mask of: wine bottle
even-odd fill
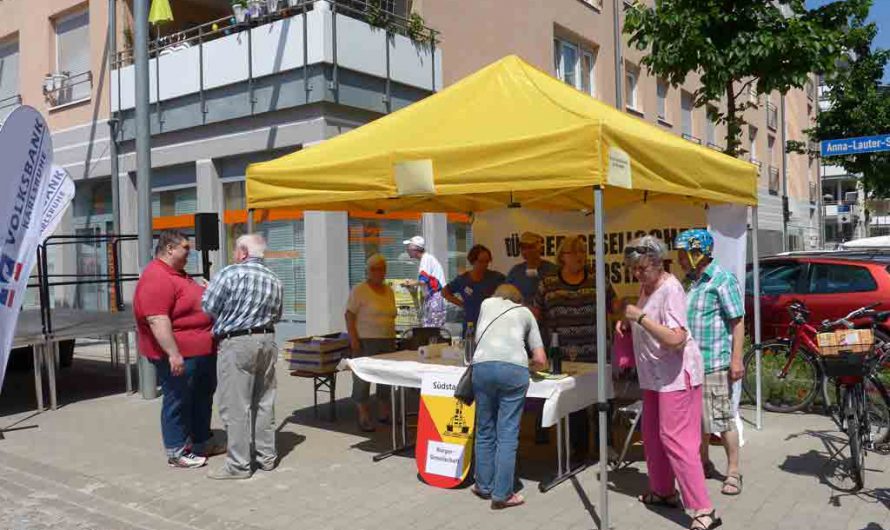
[[[552,374],[557,375],[562,372],[562,355],[559,347],[558,334],[554,332],[551,337],[548,354],[550,358],[551,370],[550,370]]]

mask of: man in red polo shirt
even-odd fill
[[[185,268],[190,250],[190,242],[184,233],[174,230],[165,230],[159,236],[154,259],[145,267],[137,284],[133,305],[137,329],[139,352],[154,364],[163,393],[161,416],[162,437],[169,466],[181,468],[203,467],[208,456],[222,453],[225,449],[212,444],[210,426],[213,397],[216,386],[216,353],[212,331],[212,321],[203,311],[201,305],[204,287],[186,274]]]

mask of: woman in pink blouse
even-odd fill
[[[650,491],[638,498],[643,504],[680,507],[680,493],[685,508],[692,511],[692,530],[717,528],[723,523],[716,515],[707,491],[699,451],[701,433],[703,363],[697,345],[687,332],[685,292],[676,277],[665,271],[663,262],[668,250],[662,241],[652,236],[645,236],[629,243],[624,252],[626,265],[641,284],[640,296],[637,305],[628,305],[625,311],[626,321],[618,323],[616,330],[619,335],[632,331],[639,382],[644,394],[643,415],[643,436]],[[679,485],[679,495],[674,483]]]

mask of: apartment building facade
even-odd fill
[[[695,75],[682,87],[671,87],[640,68],[641,52],[624,49],[621,69],[615,69],[612,3],[581,0],[489,0],[461,6],[450,0],[391,0],[374,4],[389,14],[384,18],[364,0],[281,0],[272,14],[261,14],[245,24],[236,19],[228,0],[177,0],[172,2],[174,21],[151,28],[150,65],[152,155],[152,212],[155,228],[192,228],[194,212],[219,213],[221,249],[210,256],[215,269],[230,262],[233,240],[246,229],[244,174],[248,164],[282,156],[352,129],[427,96],[507,54],[516,54],[594,97],[614,104],[616,70],[622,77],[626,111],[701,144],[720,149],[724,128],[708,121],[705,110],[691,106]],[[83,235],[113,232],[111,179],[116,178],[120,191],[120,233],[136,233],[132,0],[44,0],[3,0],[0,11],[0,117],[20,103],[34,106],[46,116],[53,131],[55,164],[67,169],[78,185],[76,199],[61,225],[62,232]],[[349,286],[362,280],[366,256],[379,251],[389,259],[391,278],[411,277],[417,268],[404,254],[401,241],[422,232],[451,276],[462,270],[473,235],[467,217],[430,214],[382,215],[376,212],[304,212],[284,209],[256,212],[256,228],[270,240],[269,263],[286,283],[284,335],[342,329],[342,309]],[[813,183],[818,174],[804,156],[782,155],[781,132],[796,140],[813,117],[812,98],[804,91],[792,91],[782,103],[778,95],[761,96],[761,109],[749,112],[743,146],[761,167],[760,248],[764,254],[782,250],[783,194],[787,191],[790,248],[811,248],[818,230],[814,216]],[[51,272],[86,275],[108,273],[109,250],[105,245],[88,243],[54,249]],[[54,303],[88,309],[107,309],[110,300],[106,285],[55,288]],[[135,243],[122,246],[121,271],[138,272]],[[108,5],[115,5],[117,52],[109,63]],[[112,123],[119,156],[118,175],[111,175]],[[412,11],[424,16],[425,24],[407,20]],[[188,268],[197,273],[199,258],[195,254]]]
[[[725,127],[709,121],[705,108],[694,108],[692,101],[698,78],[691,74],[683,86],[674,87],[650,74],[641,66],[642,52],[627,47],[627,37],[620,36],[622,64],[616,69],[614,13],[612,0],[556,0],[548,2],[533,0],[490,0],[472,3],[471,16],[448,0],[415,0],[414,6],[422,12],[427,22],[442,32],[443,70],[446,85],[507,54],[518,54],[536,66],[598,99],[614,105],[616,100],[616,72],[622,76],[623,104],[627,112],[696,143],[720,150],[725,146]],[[759,250],[764,255],[783,251],[783,216],[787,214],[787,250],[813,249],[819,244],[818,167],[803,155],[783,155],[783,130],[787,141],[805,139],[802,132],[816,118],[815,84],[811,83],[804,89],[790,91],[783,99],[778,93],[749,97],[759,99],[760,109],[746,111],[742,145],[747,158],[760,165],[760,218]],[[617,3],[622,11],[625,5],[623,0]],[[623,25],[623,11],[618,18]],[[787,209],[782,207],[786,195]]]

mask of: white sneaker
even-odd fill
[[[207,461],[206,457],[196,455],[191,452],[185,452],[178,457],[168,459],[168,465],[175,468],[198,468],[204,466]]]

